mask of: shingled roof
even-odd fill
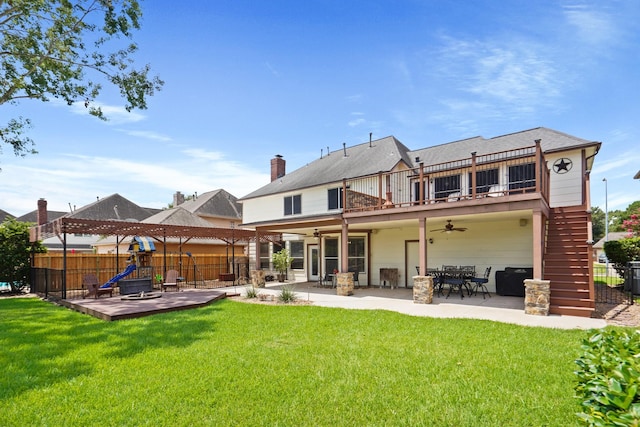
[[[223,189],[219,189],[208,192],[198,195],[195,199],[189,200],[179,205],[182,208],[192,213],[201,217],[218,217],[236,219],[241,219],[241,205],[237,202],[237,198]]]
[[[23,215],[15,219],[21,222],[26,222],[37,223],[38,221],[37,215],[38,211],[34,210]],[[61,217],[69,213],[68,212],[60,211],[55,211],[47,210],[47,216],[48,220],[53,220]]]
[[[241,198],[243,200],[316,186],[340,181],[344,178],[351,178],[391,170],[401,161],[409,165],[411,161],[408,155],[409,149],[394,137],[390,136],[384,138],[334,151],[292,172]]]
[[[275,180],[238,200],[244,200],[332,183],[338,183],[345,179],[359,177],[392,170],[401,161],[412,167],[417,167],[422,161],[426,166],[469,158],[472,152],[482,155],[535,146],[535,140],[541,140],[541,149],[546,153],[582,147],[593,147],[594,151],[599,150],[600,142],[586,140],[543,127],[531,129],[487,139],[480,136],[415,150],[410,150],[393,136],[335,151]]]
[[[211,227],[210,223],[185,209],[181,205],[174,208],[164,210],[143,220],[142,223],[157,224],[168,224],[192,227]]]
[[[156,213],[148,209],[143,208],[116,193],[98,200],[82,207],[65,216],[69,218],[80,219],[103,220],[134,220],[141,221]]]
[[[418,166],[415,161],[416,156],[426,165],[449,162],[470,157],[472,152],[476,152],[477,156],[534,146],[536,140],[540,140],[542,151],[546,153],[581,147],[599,145],[600,143],[586,140],[569,135],[547,128],[540,127],[533,129],[486,139],[480,136],[412,151],[408,154],[414,161],[414,166]]]
[[[7,212],[1,209],[0,210],[0,222],[2,222],[8,217],[15,218],[15,216],[10,214]]]

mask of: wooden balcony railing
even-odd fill
[[[548,202],[550,173],[538,140],[535,146],[477,156],[474,152],[470,157],[454,161],[429,165],[421,164],[417,167],[343,180],[343,204],[345,213],[352,212],[431,204],[441,202],[453,202],[488,197],[497,198],[515,194],[538,193]]]

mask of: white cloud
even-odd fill
[[[153,131],[140,131],[132,130],[120,129],[118,130],[131,136],[147,139],[165,142],[168,142],[172,140],[170,137]]]
[[[611,16],[603,11],[599,10],[595,10],[584,4],[578,5],[568,5],[564,6],[564,14],[569,25],[575,30],[575,34],[582,40],[592,45],[600,45],[607,44],[618,37],[618,32]]]
[[[117,125],[129,123],[135,123],[143,120],[147,117],[138,111],[127,112],[125,108],[122,106],[109,105],[98,102],[92,102],[91,107],[100,108],[108,120],[106,123]],[[54,105],[61,106],[70,107],[72,113],[79,115],[84,115],[89,116],[89,109],[85,106],[83,102],[77,102],[70,106],[63,102],[59,101],[60,102],[54,102]]]

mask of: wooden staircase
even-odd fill
[[[588,317],[592,315],[595,308],[595,302],[590,292],[591,269],[590,256],[591,247],[587,244],[588,236],[587,226],[589,218],[584,207],[580,206],[553,208],[548,224],[548,231],[544,265],[544,279],[550,281],[550,313]]]

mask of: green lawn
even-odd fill
[[[391,312],[335,309],[310,306],[266,306],[225,300],[203,308],[108,323],[33,298],[0,300],[0,426],[112,426],[135,425],[166,426],[206,425],[353,426],[377,425],[436,426],[575,426],[580,405],[573,397],[575,360],[580,352],[580,342],[588,332],[524,327],[484,321],[419,318]]]

